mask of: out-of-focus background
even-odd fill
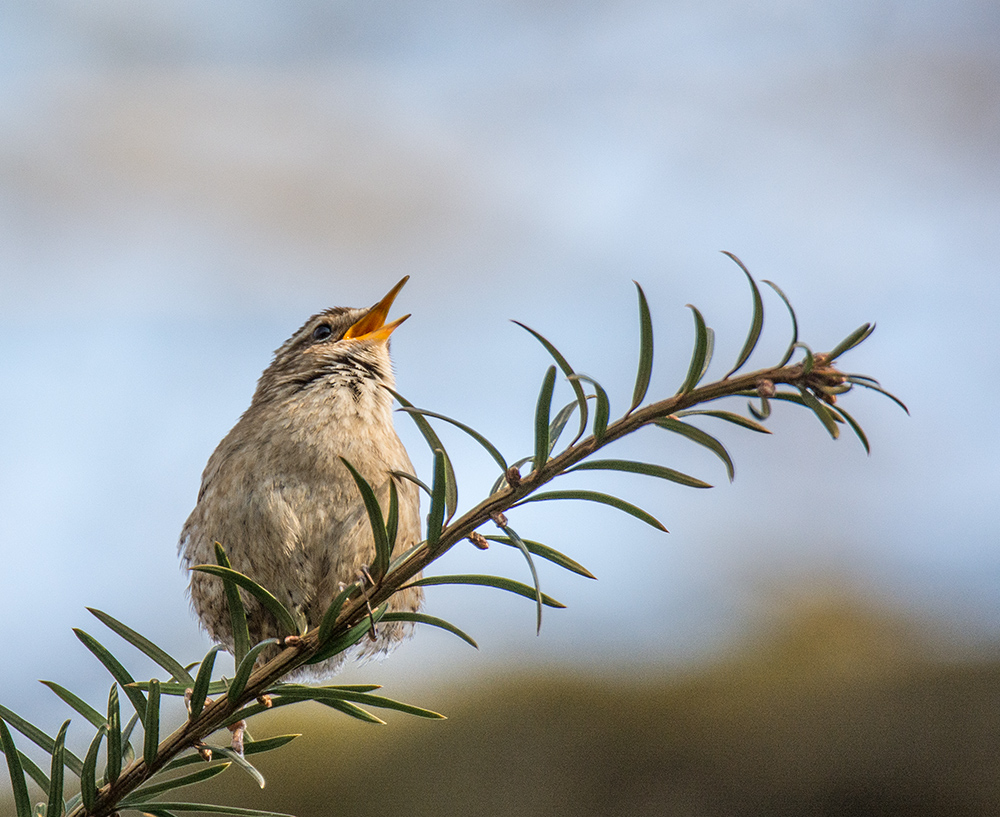
[[[5,704],[54,730],[65,714],[35,679],[55,679],[101,703],[105,680],[70,628],[77,625],[113,640],[83,608],[102,607],[192,662],[208,646],[188,609],[174,547],[208,455],[243,410],[272,351],[309,315],[329,305],[370,305],[404,274],[412,275],[393,312],[414,314],[392,339],[400,391],[412,401],[470,422],[514,458],[529,451],[533,398],[549,358],[509,317],[542,330],[579,369],[602,380],[620,412],[630,394],[637,340],[633,278],[642,282],[653,311],[658,346],[652,396],[672,394],[685,372],[692,337],[689,301],[718,329],[718,376],[740,350],[751,310],[745,278],[717,249],[735,251],[759,278],[777,281],[798,308],[803,341],[827,349],[864,321],[877,320],[877,333],[843,364],[876,377],[908,403],[912,417],[870,392],[846,398],[874,442],[870,459],[852,437],[833,443],[812,416],[778,407],[772,439],[718,427],[738,462],[733,486],[710,454],[651,432],[621,450],[693,473],[719,486],[706,492],[624,477],[599,483],[655,512],[673,532],[666,536],[609,509],[570,503],[536,506],[511,515],[518,532],[568,552],[598,575],[598,583],[546,569],[542,586],[570,609],[549,612],[537,638],[531,604],[487,590],[432,589],[427,607],[479,638],[479,654],[443,633],[422,631],[387,662],[350,670],[344,679],[383,682],[389,694],[453,713],[448,726],[394,721],[378,739],[427,741],[440,765],[505,782],[505,793],[483,795],[507,814],[582,813],[552,787],[576,757],[639,755],[628,788],[585,772],[591,789],[567,786],[598,814],[784,813],[917,813],[992,813],[996,643],[1000,635],[1000,557],[995,529],[1000,282],[995,261],[1000,228],[1000,7],[988,0],[839,2],[321,3],[45,2],[8,2],[0,16],[0,683]],[[505,744],[515,730],[483,704],[508,700],[580,713],[579,728]],[[474,504],[495,478],[489,458],[443,430],[459,471],[462,505]],[[527,573],[513,554],[465,548],[448,555],[441,571]],[[787,314],[771,296],[758,364],[773,362],[788,341]],[[449,757],[435,729],[488,730],[507,736]],[[402,758],[404,771],[372,786],[398,799],[413,780],[452,790]],[[933,775],[977,768],[972,809]],[[408,420],[399,429],[423,472],[430,457]],[[903,799],[865,801],[898,771]],[[315,757],[355,733],[337,722]],[[662,756],[644,754],[636,729],[661,741]],[[526,793],[537,776],[553,803]],[[845,768],[874,746],[871,765]],[[552,748],[526,762],[524,746]]]

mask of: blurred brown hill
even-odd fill
[[[396,716],[386,727],[360,724],[319,708],[269,716],[271,733],[304,732],[304,736],[262,763],[269,784],[263,793],[244,775],[227,773],[214,793],[224,802],[288,812],[301,817],[336,815],[500,815],[504,816],[677,815],[704,817],[743,815],[892,815],[953,817],[1000,814],[1000,657],[951,654],[914,622],[862,605],[824,598],[801,605],[718,660],[683,673],[637,668],[595,675],[575,669],[551,669],[543,674],[505,669],[491,679],[451,682],[412,701],[448,714],[449,720],[437,723]]]

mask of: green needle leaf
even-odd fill
[[[279,692],[283,698],[303,701],[309,700],[328,705],[335,702],[350,702],[378,708],[390,709],[429,719],[446,719],[440,713],[384,697],[363,692],[355,692],[343,687],[311,687],[300,685],[295,685],[288,687],[282,687]]]
[[[195,565],[188,569],[219,577],[249,592],[253,596],[274,616],[280,628],[289,635],[294,635],[298,633],[298,628],[294,619],[289,611],[274,595],[247,576],[229,567],[210,565]]]
[[[202,814],[220,814],[232,817],[295,817],[286,813],[282,813],[253,809],[197,803],[175,802],[140,802],[130,801],[129,808],[136,811],[153,812],[196,812]]]
[[[320,689],[326,694],[353,693],[369,693],[383,688],[380,684],[346,684],[315,686],[311,686],[307,684],[300,684],[279,682],[269,689],[270,693],[281,695],[299,695],[301,700],[301,695]],[[307,695],[307,699],[313,699]]]
[[[593,436],[597,442],[601,442],[606,432],[610,416],[610,404],[606,391],[597,381],[590,377],[582,374],[576,374],[571,379],[572,382],[585,381],[591,384],[595,389],[597,404],[594,417]]]
[[[404,479],[416,485],[426,493],[428,497],[432,496],[432,491],[430,487],[416,476],[403,471],[395,470],[391,470],[390,474],[398,478]]]
[[[123,759],[125,763],[130,763],[135,759],[135,754],[130,742],[132,733],[139,722],[139,717],[137,713],[133,713],[124,727],[121,732],[121,736],[123,744]],[[132,686],[136,685],[133,682]]]
[[[802,349],[804,353],[803,364],[803,374],[807,374],[811,373],[815,365],[815,358],[810,348],[805,343],[797,343],[794,347]]]
[[[823,404],[812,394],[806,390],[802,388],[801,396],[805,405],[813,411],[813,412],[822,423],[832,438],[836,440],[839,436],[839,429],[836,421],[830,410]]]
[[[16,813],[16,817],[31,817],[31,804],[27,789],[27,785],[20,759],[20,755],[4,720],[0,719],[0,746],[5,754],[13,792]]]
[[[907,407],[902,401],[870,379],[855,375],[849,375],[846,379],[852,383],[877,392],[882,394],[887,397],[898,405],[909,415],[909,411]]]
[[[454,634],[478,650],[478,645],[474,639],[456,626],[445,620],[422,613],[404,612],[388,612],[381,618],[382,622],[409,622],[425,624],[439,628]]]
[[[237,665],[242,661],[250,647],[250,640],[246,617],[246,611],[237,584],[228,577],[223,576],[224,589],[231,620],[231,631],[233,635],[233,654]],[[215,552],[218,565],[228,569],[233,569],[221,543],[215,541]]]
[[[192,687],[174,682],[160,682],[160,691],[161,697],[165,695],[180,697],[185,696],[188,690],[192,689]],[[228,691],[229,685],[229,680],[212,681],[209,685],[208,690],[209,695],[224,693]],[[150,682],[148,681],[136,681],[129,686],[144,691],[148,691]]]
[[[673,416],[680,417],[701,415],[715,417],[759,433],[769,434],[773,433],[767,427],[755,421],[735,413],[721,410],[688,410],[676,412]]]
[[[871,323],[865,323],[840,342],[835,348],[828,353],[827,362],[831,363],[844,353],[863,342],[875,330],[875,325]]]
[[[409,413],[426,441],[433,452],[440,450],[444,458],[446,479],[445,485],[446,489],[445,493],[447,514],[445,521],[450,520],[457,508],[457,484],[454,470],[450,459],[438,436],[429,423],[420,413]],[[413,408],[413,404],[393,390],[386,388],[404,408]]]
[[[771,414],[771,408],[769,398],[762,395],[756,395],[760,397],[761,405],[760,411],[753,406],[752,402],[748,401],[748,409],[752,415],[753,414],[756,419],[762,421],[768,419]]]
[[[391,548],[385,523],[378,500],[372,487],[347,459],[339,457],[350,472],[362,496],[368,516],[371,530],[373,534],[375,547],[375,559],[372,565],[371,575],[375,584],[379,583],[387,572],[391,558]]]
[[[730,481],[734,480],[735,472],[735,467],[731,457],[726,449],[717,439],[698,428],[671,417],[662,417],[653,421],[657,426],[681,435],[707,448],[718,456],[725,464]]]
[[[248,775],[256,782],[260,789],[264,789],[266,784],[265,779],[261,772],[242,755],[230,748],[219,746],[212,746],[213,754],[217,753],[227,758],[238,768],[243,771]]]
[[[192,694],[189,705],[189,718],[193,720],[200,715],[206,702],[217,653],[224,647],[218,643],[212,647],[202,661],[192,689]]]
[[[455,584],[493,587],[517,594],[532,600],[536,600],[536,592],[534,588],[514,580],[496,576],[472,574],[458,574],[442,576],[424,577],[409,582],[405,587]],[[565,605],[542,593],[542,603],[548,607],[564,608]]]
[[[551,455],[572,414],[578,407],[578,403],[574,401],[564,406],[558,413],[552,421],[548,430],[549,444],[548,454]]]
[[[133,677],[103,645],[83,630],[73,629],[74,633],[81,641],[99,660],[123,689],[140,718],[144,720],[146,701],[140,690],[127,686],[134,681]]]
[[[348,649],[362,639],[371,629],[371,618],[367,617],[339,637],[333,639],[305,663],[310,664],[319,663]],[[381,620],[387,609],[385,602],[373,611],[373,617],[376,623]]]
[[[81,777],[81,799],[87,811],[93,811],[96,804],[98,788],[96,778],[96,765],[100,746],[107,733],[107,723],[102,723],[99,728],[91,744],[85,757]]]
[[[706,327],[706,342],[705,359],[701,371],[698,376],[699,384],[706,374],[711,363],[714,351],[715,339],[715,331],[710,327]]]
[[[433,548],[437,542],[443,529],[447,499],[447,462],[444,452],[439,449],[434,452],[434,474],[430,507],[427,520],[427,538],[428,546]]]
[[[867,454],[870,455],[871,451],[869,442],[865,433],[859,423],[840,406],[838,405],[830,409],[839,414],[844,420],[849,425],[861,442]]]
[[[792,338],[785,354],[777,365],[778,368],[785,366],[791,358],[798,341],[798,325],[795,312],[789,300],[781,289],[774,283],[768,280],[764,280],[778,295],[784,303],[790,315],[792,326]]]
[[[120,807],[129,809],[134,808],[133,803],[140,802],[173,790],[203,782],[213,778],[222,773],[230,766],[229,762],[209,765],[190,774],[162,782],[139,787],[121,800]],[[213,753],[217,752],[224,754],[232,751],[221,747],[211,746]],[[200,761],[200,756],[194,756]]]
[[[540,390],[536,406],[535,423],[535,440],[533,468],[536,472],[541,470],[547,461],[549,450],[549,432],[551,405],[556,372],[556,366],[550,366],[547,371]]]
[[[145,654],[166,671],[170,673],[173,678],[182,683],[193,684],[193,678],[180,663],[151,641],[108,614],[96,609],[87,607],[87,610],[113,631]]]
[[[343,697],[355,702],[378,708],[388,709],[427,719],[443,720],[447,717],[437,712],[381,696],[365,694],[348,694]]]
[[[585,461],[573,467],[567,469],[564,473],[586,470],[612,470],[640,474],[657,477],[683,485],[698,488],[711,488],[711,485],[701,480],[666,467],[654,464],[624,460],[595,460]]]
[[[341,700],[319,700],[318,703],[341,712],[358,720],[369,723],[380,725],[386,725],[385,721],[355,704]]]
[[[147,768],[151,768],[155,760],[159,741],[159,716],[160,684],[157,679],[152,679],[149,684],[146,712],[143,721],[144,734],[143,759]]]
[[[706,357],[707,358],[709,343],[709,334],[703,317],[698,309],[691,304],[686,304],[692,311],[695,324],[695,344],[686,377],[679,393],[684,394],[689,392],[696,387],[707,367]]]
[[[318,643],[323,646],[329,639],[334,626],[344,604],[350,596],[350,595],[359,590],[357,584],[351,584],[343,589],[334,599],[326,611],[320,625],[319,630]]]
[[[43,792],[47,792],[50,784],[48,776],[27,756],[23,752],[18,752],[20,763],[24,773],[30,777]],[[0,744],[0,752],[2,752],[2,744]]]
[[[616,497],[602,493],[586,490],[562,490],[537,493],[529,496],[511,506],[516,507],[532,502],[542,501],[571,499],[589,501],[601,504],[605,504],[623,511],[664,532],[668,532],[666,528],[654,517],[640,508]]]
[[[108,709],[108,730],[107,763],[104,776],[105,783],[110,784],[115,782],[119,778],[122,767],[122,754],[123,742],[122,738],[118,689],[118,684],[112,684],[109,694]]]
[[[652,370],[654,347],[652,322],[647,300],[642,288],[637,282],[633,281],[637,289],[639,305],[640,329],[640,347],[638,367],[632,402],[626,416],[639,406],[645,398],[649,384]]]
[[[751,287],[753,296],[753,317],[747,339],[734,367],[724,376],[723,380],[727,379],[741,368],[750,357],[759,339],[762,330],[764,317],[763,301],[758,287],[749,271],[738,257],[727,251],[722,252],[737,264],[745,274]]]
[[[61,699],[77,712],[82,715],[95,727],[100,727],[106,724],[106,718],[99,712],[73,693],[56,683],[49,681],[39,681],[52,691]]]
[[[0,718],[45,751],[51,755],[55,748],[55,741],[43,731],[4,706],[0,705]],[[64,757],[65,764],[73,774],[79,776],[82,770],[82,761],[69,750],[65,750]]]
[[[855,373],[848,373],[844,376],[852,382],[859,384],[866,383],[870,385],[879,386],[881,385],[877,379]]]
[[[386,520],[385,527],[388,540],[390,558],[394,550],[398,532],[399,507],[398,494],[398,490],[395,480],[390,480],[389,485],[390,489],[389,508]]]
[[[389,571],[397,570],[415,557],[420,551],[424,544],[423,542],[415,542],[406,549],[393,555],[392,560],[389,564]]]
[[[530,552],[526,545],[518,534],[511,528],[507,525],[501,523],[499,526],[509,538],[514,547],[519,549],[527,562],[532,579],[536,598],[536,634],[540,632],[542,621],[542,613],[543,609],[542,596],[538,575]]]
[[[588,408],[585,394],[582,387],[576,379],[574,370],[558,350],[545,338],[540,334],[524,324],[517,321],[512,322],[529,332],[539,341],[554,360],[569,381],[574,390],[577,402],[580,408],[580,423],[578,433],[570,444],[574,444],[582,437],[586,430],[588,419]]]
[[[410,406],[405,406],[398,410],[410,414],[417,414],[441,420],[447,422],[463,431],[470,436],[486,450],[502,470],[506,471],[508,466],[504,458],[498,449],[484,436],[467,425],[442,414],[431,411]]]
[[[257,658],[269,646],[280,644],[278,639],[271,638],[263,641],[254,646],[247,654],[238,666],[229,687],[227,694],[228,700],[236,704],[243,694]]]
[[[260,740],[246,742],[244,746],[244,754],[249,755],[260,754],[280,748],[301,736],[301,734],[288,734]]]
[[[560,566],[572,572],[590,579],[597,579],[594,575],[583,566],[562,553],[536,541],[525,539],[521,539],[531,553]],[[510,537],[494,535],[487,535],[483,538],[513,547],[515,546]]]
[[[48,794],[47,817],[61,817],[65,810],[65,804],[63,796],[64,790],[64,759],[66,734],[70,721],[66,720],[62,725],[55,739],[51,757],[50,784]]]

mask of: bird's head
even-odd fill
[[[253,399],[255,405],[277,399],[286,399],[308,391],[336,388],[348,389],[356,400],[360,400],[364,390],[382,385],[394,385],[388,348],[390,335],[410,314],[386,323],[388,312],[395,298],[408,279],[406,275],[380,301],[370,308],[333,307],[313,316],[278,349],[271,364],[262,374]]]

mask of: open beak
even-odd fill
[[[346,339],[387,341],[393,331],[411,315],[408,314],[386,325],[385,320],[393,302],[399,292],[408,280],[409,276],[405,276],[375,305],[361,318],[350,327],[343,336]]]

